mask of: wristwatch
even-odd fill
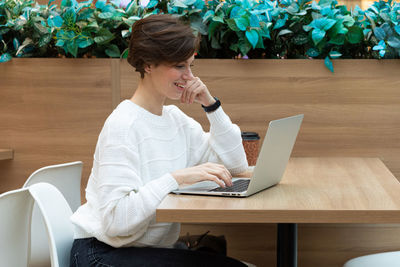
[[[221,104],[220,100],[216,97],[213,98],[217,101],[215,103],[209,106],[207,106],[201,105],[205,112],[210,113],[208,112],[212,112],[219,108],[221,105]]]

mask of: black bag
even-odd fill
[[[201,251],[225,255],[227,255],[227,244],[225,236],[216,236],[207,234],[211,231],[207,231],[207,232],[201,235],[189,235],[189,233],[185,236],[181,236],[178,240],[174,247],[176,248],[187,249],[195,251]]]

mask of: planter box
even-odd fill
[[[400,80],[398,76],[400,68],[400,60],[334,60],[335,74],[328,71],[320,60],[196,60],[193,72],[204,81],[212,93],[220,98],[224,109],[243,131],[255,131],[264,136],[267,123],[271,120],[300,113],[306,114],[292,156],[296,157],[319,156],[347,156],[380,157],[396,177],[400,178]],[[139,81],[139,76],[125,60],[110,59],[16,59],[0,65],[0,149],[14,149],[14,159],[0,161],[0,192],[21,187],[31,173],[42,166],[77,160],[84,161],[83,189],[86,185],[92,163],[92,157],[99,132],[107,116],[122,99],[130,98]],[[324,266],[340,266],[349,258],[382,250],[397,250],[400,246],[400,227],[379,225],[299,225],[299,266],[319,266],[322,261]],[[182,232],[200,233],[211,228],[213,234],[225,234],[229,240],[229,255],[263,266],[275,263],[275,225],[184,225]],[[207,129],[208,123],[202,109],[197,105],[178,105],[185,112],[200,122]],[[237,237],[234,233],[239,229],[244,235]]]

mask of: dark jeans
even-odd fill
[[[181,267],[186,266],[217,266],[242,267],[246,265],[235,259],[212,253],[180,249],[158,248],[152,248],[148,247],[142,248],[133,247],[125,248],[115,248],[93,238],[86,238],[82,239],[75,239],[71,250],[70,267],[88,267],[90,266],[101,267],[149,266]]]

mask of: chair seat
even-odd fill
[[[394,252],[389,252],[373,254],[359,257],[350,260],[345,263],[343,267],[400,267],[400,251],[396,251]]]

